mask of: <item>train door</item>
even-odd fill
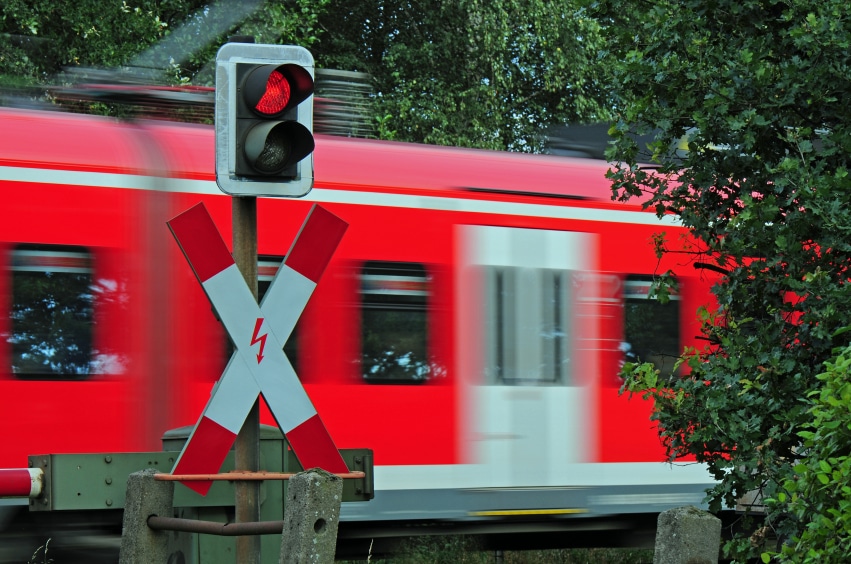
[[[493,486],[542,486],[563,483],[567,465],[589,460],[594,439],[594,368],[598,329],[594,301],[581,299],[583,295],[597,295],[586,286],[597,278],[583,275],[592,269],[596,243],[594,234],[491,226],[463,226],[459,228],[458,311],[458,347],[459,371],[464,397],[461,402],[466,429],[464,445],[466,461],[478,465]]]

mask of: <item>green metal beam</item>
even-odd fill
[[[152,467],[164,473],[170,472],[180,451],[132,453],[68,454],[33,455],[29,457],[30,466],[44,470],[44,489],[41,497],[30,500],[30,511],[90,510],[95,509],[119,509],[124,507],[126,480],[131,473]],[[344,484],[343,501],[369,501],[374,495],[372,465],[372,451],[368,449],[342,449],[341,453],[351,471],[364,471],[365,477],[361,479],[347,479]],[[219,481],[214,483],[208,495],[202,496],[179,484],[175,489],[174,507],[232,507],[234,503],[234,487],[232,482]],[[261,469],[271,472],[297,472],[302,470],[291,449],[284,450],[284,441],[279,440],[261,440]],[[261,518],[273,520],[282,511],[285,487],[280,481],[268,481],[261,485],[261,505],[269,504],[275,508],[274,515]],[[233,453],[230,453],[220,472],[227,472],[233,469]]]

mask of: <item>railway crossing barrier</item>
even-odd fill
[[[181,445],[164,436],[164,453],[127,453],[80,455],[46,455],[30,457],[30,470],[0,471],[0,494],[30,497],[30,511],[69,509],[123,509],[120,562],[127,564],[158,562],[205,563],[220,561],[223,554],[234,553],[197,540],[198,533],[238,536],[237,553],[256,558],[278,553],[280,562],[333,562],[341,501],[372,499],[372,452],[366,449],[338,450],[282,350],[348,225],[318,205],[313,207],[260,305],[258,304],[205,207],[200,203],[167,223],[236,348],[196,426],[184,429]],[[261,393],[284,436],[279,433],[272,454],[265,457],[261,429],[260,456],[265,472],[218,473],[224,465],[233,468],[231,447]],[[255,480],[264,480],[267,514],[285,512],[284,519],[267,519],[261,506],[259,520],[240,518],[241,499],[234,495],[234,484]],[[283,533],[279,547],[246,551],[246,534]],[[230,484],[226,502],[216,493],[214,483]],[[237,524],[221,524],[232,520],[228,507],[235,507]],[[310,470],[294,474],[286,471],[297,465]],[[279,481],[293,478],[288,494]],[[347,491],[342,478],[357,485]],[[187,488],[175,489],[175,480]],[[179,500],[189,492],[191,501]],[[168,453],[177,445],[181,453]],[[107,474],[98,476],[97,467]]]
[[[234,452],[229,452],[218,476],[205,496],[174,482],[188,477],[177,475],[167,480],[153,480],[152,475],[168,476],[192,428],[184,427],[166,432],[163,437],[163,450],[154,452],[31,455],[28,469],[0,471],[0,496],[29,497],[29,511],[34,514],[72,512],[78,520],[84,512],[98,512],[98,521],[110,522],[114,518],[116,527],[122,525],[122,515],[128,511],[146,515],[125,526],[125,530],[135,529],[143,539],[125,549],[138,556],[140,549],[167,538],[167,559],[161,560],[148,557],[125,562],[182,562],[186,564],[205,564],[234,561],[236,534],[261,534],[262,562],[268,564],[279,563],[283,539],[282,534],[288,511],[297,515],[295,521],[309,524],[304,538],[312,544],[315,537],[331,545],[337,533],[330,527],[336,521],[331,515],[324,517],[324,526],[314,517],[316,509],[310,509],[310,516],[304,517],[305,504],[291,505],[293,477],[306,474],[278,427],[263,425],[260,429],[260,460],[265,472],[256,473],[255,479],[261,479],[260,523],[233,523],[235,478],[245,478],[242,474],[234,473]],[[338,484],[343,492],[337,496],[342,502],[367,501],[374,497],[372,451],[368,449],[341,449],[340,453],[350,471]],[[173,531],[157,536],[148,516],[153,514],[166,518],[177,517],[179,528],[170,520],[155,525],[171,527]],[[173,495],[150,495],[151,490],[173,488]],[[31,490],[30,475],[39,486]],[[145,478],[127,478],[140,474]]]
[[[43,473],[40,469],[32,468],[26,469],[0,469],[0,498],[5,497],[17,497],[36,498],[41,494],[43,481]]]

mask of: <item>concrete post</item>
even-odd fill
[[[174,481],[155,481],[153,477],[158,471],[153,468],[130,474],[127,482],[119,560],[119,564],[166,564],[168,560],[168,531],[154,531],[147,526],[148,516],[155,515],[166,517],[173,517],[173,503]]]
[[[297,474],[290,479],[285,502],[285,514],[280,559],[280,564],[333,563],[335,554],[343,485],[342,479],[321,469],[315,468]]]
[[[722,524],[718,518],[693,506],[672,509],[662,512],[658,518],[653,564],[717,564],[720,550]]]

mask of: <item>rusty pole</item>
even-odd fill
[[[232,197],[233,254],[234,258],[256,300],[258,296],[257,255],[257,197]],[[248,415],[236,439],[235,446],[235,470],[259,471],[259,397]],[[235,483],[235,523],[250,523],[260,521],[260,482],[241,481]],[[237,536],[236,541],[236,561],[242,564],[259,564],[261,547],[260,536]]]

